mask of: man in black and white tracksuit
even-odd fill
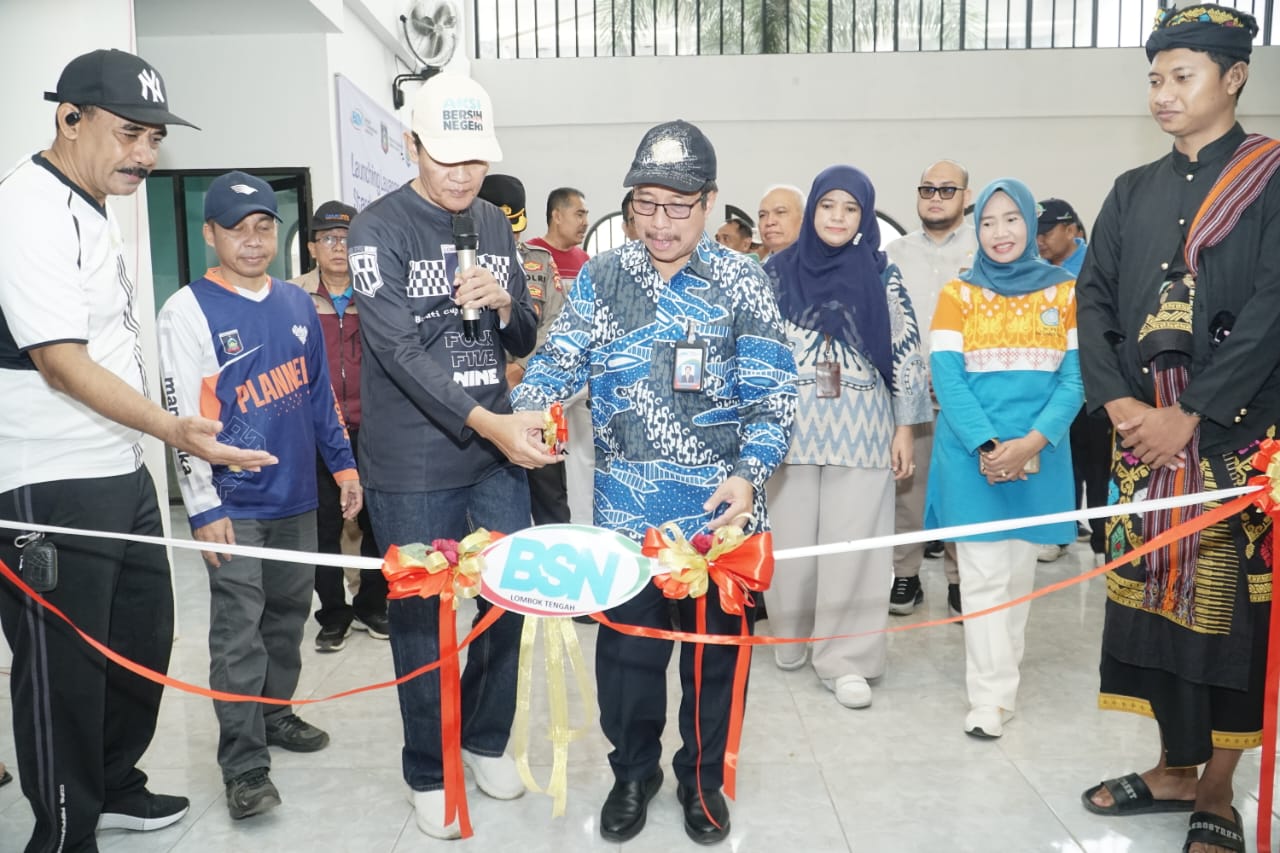
[[[267,451],[240,451],[215,442],[221,424],[199,417],[177,418],[149,399],[132,283],[118,226],[105,202],[110,195],[132,195],[153,167],[167,124],[190,124],[168,111],[163,82],[153,67],[129,52],[98,50],[72,60],[47,98],[57,103],[55,141],[0,179],[0,399],[0,517],[46,525],[159,536],[163,530],[154,485],[142,461],[141,434],[148,433],[191,454],[229,465],[255,469],[276,461]],[[105,661],[66,626],[9,583],[0,583],[0,622],[14,654],[11,688],[18,772],[36,821],[25,852],[96,851],[96,828],[157,829],[180,820],[190,805],[185,797],[152,794],[138,765],[154,734],[162,687]],[[0,556],[80,628],[129,659],[162,673],[167,669],[173,633],[172,589],[166,553],[160,546],[57,534],[41,542],[12,530],[0,532]],[[49,565],[48,542],[57,550],[56,572],[36,570]]]
[[[353,220],[349,234],[349,265],[361,318],[362,335],[360,469],[375,536],[381,547],[464,537],[477,526],[508,533],[530,526],[530,506],[524,470],[552,462],[538,437],[542,419],[538,413],[511,414],[505,370],[507,351],[523,356],[534,348],[537,324],[510,226],[497,207],[476,198],[490,162],[501,159],[488,93],[467,77],[447,72],[432,77],[414,97],[412,134],[405,139],[420,176],[370,205]],[[462,678],[461,755],[483,793],[502,800],[517,797],[525,791],[511,759],[504,754],[515,709],[516,666],[522,619],[507,612],[469,648]],[[404,730],[403,773],[413,795],[417,825],[424,833],[441,838],[459,837],[461,827],[445,810],[438,672],[430,672],[399,687]],[[396,671],[402,675],[438,658],[437,602],[414,596],[388,602],[390,639]],[[473,228],[477,238],[475,266],[460,265],[455,236]],[[467,336],[462,309],[478,312],[477,327]],[[454,217],[469,214],[472,226]],[[481,613],[490,606],[478,598]]]

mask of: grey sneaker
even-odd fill
[[[304,721],[295,714],[290,713],[266,720],[266,741],[269,746],[277,746],[293,752],[313,752],[321,750],[329,744],[329,737],[326,732]]]
[[[315,640],[315,651],[323,653],[337,652],[345,648],[346,640],[351,630],[350,626],[345,627],[336,625],[322,627],[317,634]]]
[[[226,798],[230,817],[235,820],[239,820],[263,813],[281,804],[279,792],[269,778],[268,768],[255,768],[246,772],[226,783]]]

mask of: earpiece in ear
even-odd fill
[[[65,123],[69,126],[73,126],[81,120],[81,113],[78,111],[72,111],[67,114],[65,118]]]

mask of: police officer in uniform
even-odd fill
[[[478,197],[498,207],[511,223],[525,275],[528,289],[538,321],[535,351],[546,339],[550,327],[564,307],[565,287],[559,276],[551,253],[546,249],[528,244],[521,237],[527,226],[526,195],[523,183],[512,175],[492,174],[485,177]],[[535,524],[569,523],[570,519],[565,470],[561,464],[528,471],[532,516]],[[528,356],[518,357],[508,353],[506,369],[508,384],[513,389],[523,378]]]

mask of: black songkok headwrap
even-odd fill
[[[1146,53],[1150,62],[1158,52],[1179,48],[1184,48],[1218,54],[1239,61],[1249,63],[1253,41],[1259,30],[1256,20],[1251,14],[1215,4],[1197,4],[1181,9],[1162,9],[1158,11],[1155,26],[1145,45]]]

